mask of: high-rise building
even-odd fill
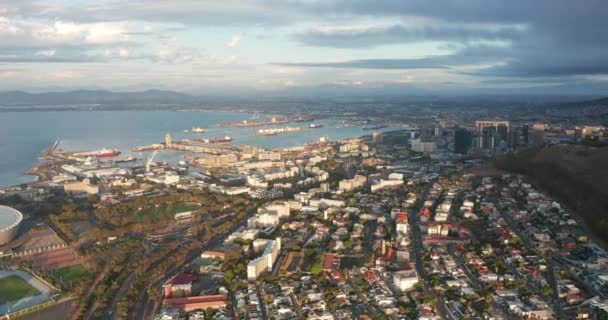
[[[172,137],[170,133],[168,131],[165,135],[165,146],[168,148],[172,148]]]
[[[373,138],[373,142],[376,143],[381,143],[383,139],[383,133],[378,131],[374,132],[373,132],[372,136]]]
[[[506,131],[508,132],[510,127],[510,122],[508,121],[476,121],[475,124],[477,133],[481,135],[483,128],[488,127],[493,127],[498,128],[496,127],[502,126],[506,127]]]
[[[532,130],[533,128],[532,139],[532,144],[535,146],[540,146],[544,144],[544,137],[545,125],[541,123],[537,123],[533,125]]]
[[[455,130],[454,135],[454,152],[460,154],[466,154],[468,151],[472,143],[472,133],[467,130],[463,128],[459,128]]]
[[[521,135],[522,139],[521,140],[523,145],[528,145],[529,143],[529,127],[527,124],[523,124],[525,125],[522,125],[522,130]]]
[[[477,143],[476,147],[479,149],[485,149],[493,151],[499,148],[505,148],[509,145],[510,121],[476,121],[475,123],[477,139]]]

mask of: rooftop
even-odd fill
[[[20,223],[23,217],[21,213],[17,210],[10,207],[0,205],[0,231],[4,231],[14,227]]]

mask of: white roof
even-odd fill
[[[23,217],[21,213],[17,210],[10,207],[0,205],[0,231],[4,231],[12,228],[16,226],[21,222]]]

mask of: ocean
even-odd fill
[[[345,124],[342,120],[326,119],[313,122],[324,126],[321,128],[282,135],[266,136],[255,135],[255,131],[260,128],[290,126],[308,126],[308,122],[244,128],[217,126],[221,122],[251,119],[252,114],[227,112],[188,112],[166,111],[73,111],[51,112],[38,111],[34,112],[0,112],[0,187],[34,181],[35,177],[23,173],[38,163],[38,156],[56,140],[62,140],[58,149],[66,151],[89,150],[104,148],[113,148],[122,151],[121,157],[132,156],[145,159],[148,154],[131,151],[134,147],[163,142],[165,133],[170,132],[174,140],[192,138],[231,136],[235,145],[254,145],[269,149],[296,146],[325,137],[333,140],[372,134],[361,126]],[[174,162],[178,160],[184,155],[178,153],[162,152],[155,160]],[[194,127],[206,128],[208,132],[201,134],[183,132]],[[389,127],[381,130],[385,131],[397,129]],[[260,118],[267,117],[262,114]]]

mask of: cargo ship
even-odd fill
[[[130,157],[127,157],[121,160],[117,160],[114,162],[118,163],[122,163],[133,162],[138,160],[137,158],[129,156]]]
[[[313,124],[315,123],[311,124],[310,123],[309,128],[313,129],[317,129],[323,127],[323,125],[319,124]]]
[[[117,156],[121,154],[121,152],[115,149],[111,149],[101,148],[103,149],[88,152],[84,152],[75,154],[77,156],[92,156],[100,158],[111,157]]]
[[[229,136],[225,136],[223,137],[218,137],[214,138],[202,139],[203,142],[208,143],[212,143],[210,144],[217,143],[227,143],[232,142],[233,138]]]
[[[302,127],[284,127],[282,128],[273,128],[261,129],[257,131],[257,135],[269,136],[272,135],[289,133],[298,132],[302,130]]]
[[[271,124],[281,124],[290,122],[289,118],[279,117],[273,117],[263,120],[257,120],[255,119],[245,120],[238,122],[223,122],[219,123],[220,126],[225,127],[246,127],[259,126]]]
[[[312,117],[308,116],[299,116],[292,119],[293,122],[308,122],[316,120]]]
[[[371,126],[363,127],[363,130],[369,131],[370,130],[377,130],[389,127],[386,125],[377,125],[375,126]]]

